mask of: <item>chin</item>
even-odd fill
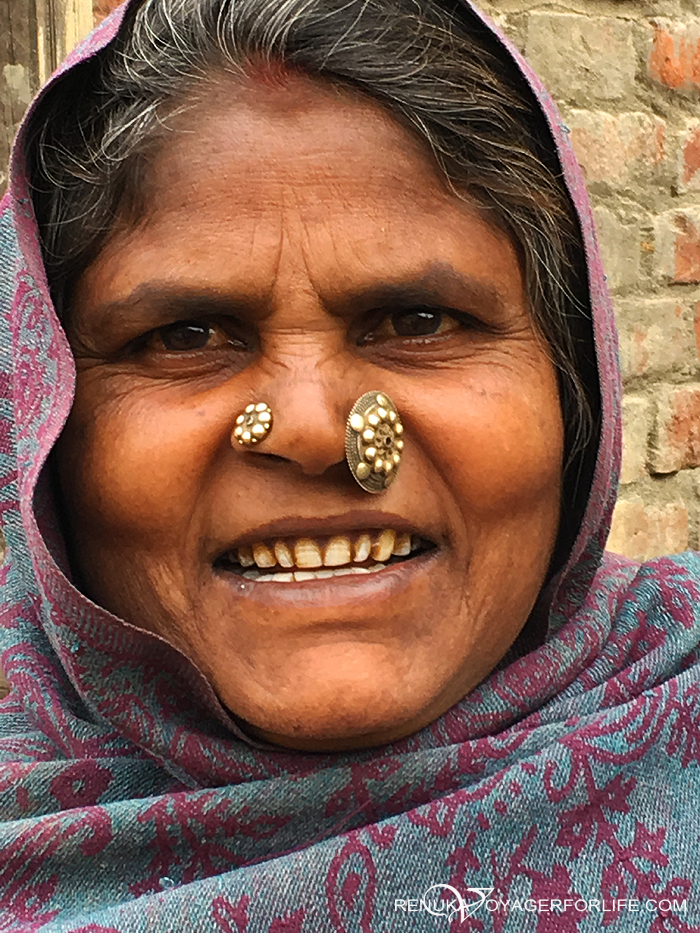
[[[305,691],[292,690],[293,696],[281,689],[275,703],[237,713],[235,703],[228,707],[242,723],[244,730],[252,736],[283,747],[305,751],[343,751],[383,745],[409,735],[425,724],[420,717],[421,704],[417,710],[400,689],[392,690],[386,679],[365,676],[354,680],[348,677],[328,683],[308,681],[314,687]]]

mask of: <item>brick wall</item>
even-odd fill
[[[608,547],[639,559],[699,546],[700,488],[700,3],[669,0],[645,3],[580,0],[566,10],[524,0],[494,0],[484,6],[529,59],[561,107],[592,198],[604,261],[613,294],[621,342],[621,361],[625,388],[622,486]]]

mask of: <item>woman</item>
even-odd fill
[[[7,539],[2,665],[13,690],[2,706],[2,836],[0,882],[3,929],[296,931],[420,929],[693,930],[700,924],[695,847],[698,772],[697,561],[693,554],[639,565],[602,553],[615,494],[619,439],[619,390],[613,322],[580,175],[551,103],[517,54],[474,10],[444,1],[146,0],[104,23],[41,96],[20,132],[2,216],[3,272],[3,525]]]

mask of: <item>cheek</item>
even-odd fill
[[[161,535],[169,529],[177,532],[191,506],[202,472],[222,434],[196,409],[164,404],[157,393],[126,393],[118,400],[99,404],[99,387],[86,379],[78,388],[74,406],[56,450],[63,492],[75,522],[106,536],[128,533],[133,541],[140,536],[152,540],[154,534]]]
[[[473,517],[500,515],[507,517],[541,512],[543,517],[558,513],[563,454],[563,429],[556,377],[548,363],[538,371],[525,368],[519,378],[516,373],[504,379],[502,373],[461,384],[450,400],[450,391],[444,388],[439,392],[428,390],[423,394],[424,410],[430,412],[429,416],[416,411],[411,418],[420,428],[424,448],[432,462],[432,468],[453,492],[464,512]]]

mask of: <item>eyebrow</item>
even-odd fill
[[[372,310],[387,307],[436,304],[441,305],[450,304],[468,311],[476,309],[489,310],[496,313],[505,311],[503,299],[495,285],[476,276],[462,273],[445,264],[440,264],[439,268],[432,268],[426,273],[395,283],[382,283],[346,293],[338,304],[342,309],[346,306],[354,311]]]
[[[397,281],[376,282],[352,289],[346,289],[319,299],[324,309],[334,316],[344,318],[382,308],[423,305],[452,305],[465,311],[478,310],[500,316],[505,310],[502,298],[494,283],[457,270],[449,263],[435,263],[416,275],[408,275]],[[130,324],[141,321],[144,328],[158,327],[160,322],[230,316],[254,322],[270,315],[270,296],[261,294],[236,294],[217,289],[155,280],[141,283],[126,298],[98,305],[92,323],[103,332],[118,328],[119,322],[128,319]]]
[[[155,281],[140,284],[125,298],[101,304],[94,311],[99,327],[108,326],[110,322],[128,317],[132,321],[143,320],[144,326],[156,326],[151,323],[160,319],[193,319],[216,316],[249,313],[251,303],[247,300],[236,300],[216,289],[183,286]]]

